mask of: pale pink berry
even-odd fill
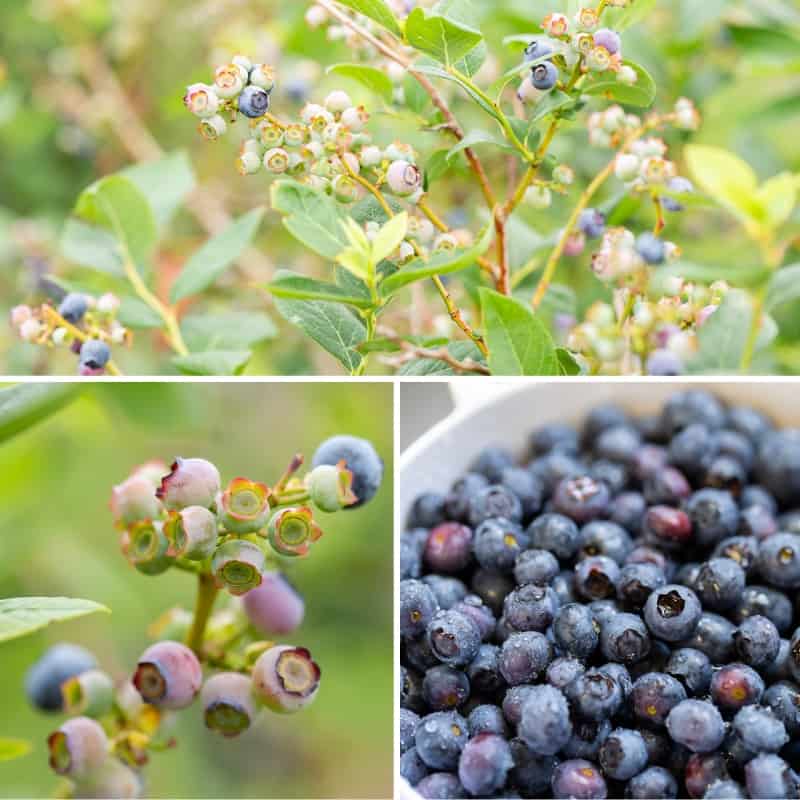
[[[268,572],[263,575],[261,585],[244,595],[243,606],[250,621],[258,630],[267,635],[284,635],[290,633],[300,626],[304,617],[304,602],[302,597],[280,572]]]
[[[156,491],[156,495],[168,509],[180,510],[189,506],[200,506],[208,508],[213,505],[221,487],[221,479],[218,469],[209,461],[197,458],[179,458],[172,463],[170,473],[161,479],[161,483]]]
[[[414,165],[409,162],[400,160],[392,163],[387,172],[387,181],[390,188],[394,193],[400,196],[407,196],[413,194],[420,186],[422,182],[422,175],[419,169]]]
[[[102,765],[107,756],[109,743],[105,732],[99,723],[89,717],[77,717],[67,721],[55,732],[48,737],[49,761],[51,768],[60,775],[78,778],[85,776]]]
[[[272,710],[281,713],[293,713],[310,704],[318,692],[321,672],[318,666],[313,660],[309,651],[304,648],[285,645],[277,645],[264,652],[255,663],[252,674],[255,698]]]
[[[146,649],[140,658],[132,681],[144,701],[159,708],[174,710],[185,708],[191,704],[199,692],[202,684],[202,668],[194,652],[184,645],[173,641],[161,641]]]

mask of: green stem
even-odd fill
[[[202,654],[205,632],[217,595],[219,591],[211,575],[203,573],[198,575],[198,588],[192,625],[186,639],[186,644],[202,659]]]
[[[765,308],[766,299],[769,287],[769,281],[765,281],[755,294],[753,306],[753,312],[749,334],[742,356],[740,367],[741,372],[748,372],[752,365]],[[760,243],[764,261],[772,274],[780,265],[782,254],[780,250],[773,250],[771,236],[766,236]]]

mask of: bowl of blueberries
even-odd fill
[[[400,468],[400,698],[399,729],[402,798],[800,798],[800,413],[791,384],[543,383],[519,387],[455,412],[405,451]]]

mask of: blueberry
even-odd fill
[[[446,518],[455,521],[466,522],[469,517],[469,506],[472,496],[489,485],[489,481],[483,474],[470,472],[455,482],[446,496],[444,503],[444,511]]]
[[[63,643],[51,646],[28,671],[25,678],[25,689],[28,700],[33,706],[43,711],[60,711],[63,707],[63,698],[60,686],[69,679],[96,667],[97,663],[95,657],[87,650],[75,644]]]
[[[676,780],[668,770],[659,766],[651,766],[629,780],[626,787],[625,796],[631,800],[654,800],[658,799],[671,800],[678,797],[678,786]]]
[[[518,524],[522,519],[522,506],[517,496],[509,489],[503,485],[493,484],[482,489],[472,496],[469,506],[469,522],[473,529],[477,529],[480,524],[489,518],[503,518]]]
[[[484,704],[475,707],[470,713],[467,719],[469,733],[472,738],[482,733],[490,733],[507,738],[509,729],[502,711],[499,706],[488,704]]]
[[[255,119],[262,117],[269,111],[270,105],[270,93],[256,86],[246,86],[238,98],[238,108],[240,112],[248,118]]]
[[[552,659],[552,648],[546,637],[540,633],[531,631],[511,634],[502,645],[499,660],[499,669],[505,680],[511,686],[533,682],[539,675],[543,673]]]
[[[487,694],[493,694],[505,687],[505,681],[500,673],[499,666],[499,660],[500,650],[498,646],[493,644],[482,644],[476,656],[465,669],[472,688],[476,692]]]
[[[626,667],[619,663],[612,662],[602,665],[599,669],[600,672],[610,677],[619,685],[622,692],[623,700],[627,700],[631,695],[633,686],[633,681],[630,673]]]
[[[669,443],[669,458],[671,463],[679,468],[689,477],[697,479],[704,475],[711,460],[716,454],[717,443],[711,430],[705,425],[701,423],[694,423],[686,427],[675,435]]]
[[[532,453],[536,457],[544,455],[555,450],[572,455],[577,455],[579,448],[578,434],[574,427],[563,423],[554,423],[539,428],[532,433],[529,440]]]
[[[564,605],[576,601],[574,589],[574,574],[570,571],[561,571],[551,582],[551,586],[558,597],[560,605]]]
[[[406,521],[407,528],[433,528],[449,519],[445,510],[445,497],[437,492],[425,492],[417,497],[412,506]]]
[[[667,730],[674,741],[685,746],[694,752],[703,753],[713,751],[721,744],[725,734],[725,726],[722,718],[716,706],[708,702],[692,699],[688,699],[681,702],[670,711],[666,721]]]
[[[789,680],[793,677],[790,668],[790,641],[784,638],[780,639],[778,654],[773,663],[762,669],[764,679],[769,683],[773,683],[779,681]]]
[[[205,726],[227,738],[238,736],[250,727],[258,712],[253,697],[253,686],[250,676],[234,672],[219,672],[208,679],[203,686],[201,695]]]
[[[618,613],[610,618],[608,622],[602,626],[600,636],[600,646],[604,656],[611,661],[628,664],[633,664],[646,658],[650,651],[651,641],[647,628],[639,616],[627,613]]]
[[[339,435],[331,438],[322,443],[313,456],[312,466],[316,467],[325,464],[337,466],[342,460],[353,476],[351,488],[357,498],[357,502],[346,507],[347,510],[356,508],[370,501],[376,493],[383,479],[384,463],[371,443],[364,439],[346,435]]]
[[[560,763],[554,770],[551,785],[553,797],[559,800],[604,800],[608,795],[606,783],[599,769],[591,762],[581,759],[571,759]]]
[[[399,712],[399,732],[400,748],[401,754],[405,752],[413,747],[417,727],[420,720],[419,716],[411,710],[402,707]]]
[[[69,720],[47,738],[47,742],[50,755],[49,760],[50,766],[57,774],[70,777],[77,781],[88,778],[102,766],[107,756],[110,743],[102,726],[91,718],[80,716]]]
[[[528,469],[542,482],[546,493],[551,494],[559,483],[564,479],[581,477],[586,474],[587,468],[586,464],[569,453],[555,450],[535,460],[528,465]]]
[[[689,647],[674,649],[665,667],[665,672],[682,682],[689,694],[697,696],[705,694],[709,689],[712,677],[712,668],[710,660],[706,654],[698,650]]]
[[[570,759],[579,758],[590,760],[596,760],[601,746],[611,732],[612,726],[610,720],[601,720],[600,722],[580,721],[573,723],[573,733],[570,739],[562,749],[563,755]]]
[[[525,61],[535,61],[547,58],[555,53],[553,45],[547,38],[540,37],[531,41],[525,49],[524,53]]]
[[[605,514],[610,504],[611,495],[607,485],[588,476],[564,479],[557,486],[552,499],[554,510],[570,518],[579,523],[585,523]]]
[[[773,663],[777,656],[780,648],[780,636],[778,630],[772,622],[764,616],[757,615],[745,619],[733,635],[736,654],[740,661],[757,669],[762,669]]]
[[[433,571],[450,573],[458,572],[467,566],[471,558],[472,542],[473,537],[471,529],[459,523],[447,522],[439,525],[431,531],[424,549],[424,561]]]
[[[488,570],[480,569],[474,573],[471,584],[472,591],[497,615],[501,613],[505,597],[514,589],[514,582],[506,575]]]
[[[583,559],[575,566],[575,590],[582,596],[590,600],[599,600],[616,596],[616,588],[620,578],[621,570],[616,562],[605,556],[594,556]]]
[[[416,731],[415,744],[418,754],[428,767],[435,770],[456,770],[461,752],[468,740],[468,728],[466,720],[457,712],[449,711],[433,712],[422,718],[419,723]]]
[[[764,689],[764,682],[757,672],[747,665],[735,663],[724,666],[713,674],[710,689],[711,697],[716,706],[726,712],[735,712],[747,705],[760,702]]]
[[[794,680],[800,682],[800,628],[796,628],[790,640],[788,666]]]
[[[638,731],[624,728],[617,728],[610,733],[601,746],[599,752],[599,762],[606,776],[619,780],[627,780],[642,771],[647,764],[648,755],[644,740]]]
[[[719,751],[710,753],[693,753],[686,763],[684,774],[684,780],[689,798],[701,798],[709,786],[719,781],[729,778],[728,766],[725,759]]]
[[[691,486],[682,472],[674,467],[665,467],[650,473],[643,481],[643,495],[649,505],[663,505],[678,506],[691,495]]]
[[[586,668],[582,662],[576,658],[568,657],[558,657],[553,660],[548,667],[546,673],[546,682],[558,689],[563,690],[579,676],[585,672]]]
[[[758,540],[763,539],[779,531],[778,523],[773,513],[767,508],[762,505],[753,505],[741,508],[738,531],[741,535],[754,537]]]
[[[588,239],[596,239],[602,236],[605,232],[606,218],[604,214],[596,209],[590,208],[581,212],[578,221],[578,228]],[[592,424],[591,415],[586,424]],[[622,420],[626,419],[626,415],[622,414]],[[595,409],[595,413],[599,416],[600,412]]]
[[[462,581],[454,577],[431,574],[423,576],[422,581],[432,592],[440,608],[447,610],[465,598],[468,594],[467,588]]]
[[[727,413],[726,425],[733,430],[743,434],[755,444],[773,429],[773,424],[767,416],[750,407],[736,406],[729,409]]]
[[[559,601],[554,591],[549,587],[529,583],[521,586],[505,597],[503,614],[507,625],[511,630],[520,632],[525,631],[545,631],[551,624],[559,607]]]
[[[513,573],[517,584],[534,583],[541,585],[548,585],[558,574],[560,567],[558,560],[553,554],[545,550],[537,549],[527,549],[520,553],[515,562]]]
[[[795,589],[800,588],[800,535],[792,533],[778,533],[768,537],[761,542],[757,563],[760,574],[769,583],[777,587]]]
[[[726,421],[726,412],[720,401],[711,394],[702,390],[686,390],[672,395],[667,401],[662,411],[662,421],[664,429],[668,432],[673,434],[694,423],[702,423],[710,429],[715,430],[724,426]]]
[[[415,747],[412,746],[401,755],[400,762],[400,775],[413,786],[417,784],[425,778],[429,773],[429,769],[425,763],[420,757]]]
[[[669,642],[678,641],[692,635],[701,617],[701,605],[695,593],[686,587],[675,584],[670,584],[654,590],[649,596],[644,608],[644,620],[654,636]]]
[[[531,750],[538,755],[555,755],[569,740],[572,734],[569,706],[563,693],[554,687],[547,685],[535,686],[527,697],[522,707],[521,718],[518,729],[519,735]]]
[[[81,366],[93,370],[99,370],[104,368],[108,363],[111,357],[111,352],[109,346],[104,341],[96,339],[87,339],[82,345],[80,351],[80,362]]]
[[[611,617],[617,614],[621,609],[615,600],[609,599],[596,600],[589,603],[588,608],[596,622],[601,627],[607,623]]]
[[[778,752],[789,739],[783,722],[771,709],[756,705],[748,705],[738,711],[732,722],[732,729],[747,748],[755,753],[772,752]]]
[[[505,694],[502,704],[502,708],[504,716],[509,723],[516,728],[520,723],[522,716],[522,709],[527,699],[531,694],[535,687],[531,685],[521,684],[509,688]]]
[[[514,466],[514,459],[511,453],[506,449],[499,447],[491,447],[483,450],[474,461],[470,467],[470,471],[484,475],[490,483],[496,484],[500,482],[504,471],[509,467]]]
[[[416,791],[419,795],[427,800],[453,800],[459,798],[464,798],[467,796],[464,789],[456,775],[448,772],[434,772],[421,780],[415,787]]]
[[[712,553],[712,558],[722,558],[731,559],[739,565],[746,575],[754,571],[759,548],[759,541],[754,536],[739,535],[721,540],[715,547]],[[762,511],[758,506],[751,509],[746,509],[744,513],[749,510]],[[736,604],[738,605],[742,600],[741,595]]]
[[[496,620],[492,612],[477,595],[469,595],[452,606],[452,610],[465,615],[472,619],[478,627],[480,631],[482,640],[486,641],[491,638],[495,631],[496,624]]]
[[[625,610],[639,612],[643,609],[650,594],[656,589],[667,584],[663,569],[652,564],[644,563],[634,563],[626,565],[622,568],[617,586],[617,596]]]
[[[553,621],[553,633],[556,644],[563,652],[580,659],[587,659],[595,650],[599,640],[598,631],[595,625],[594,617],[586,606],[575,603],[570,603],[558,609]]]
[[[474,796],[486,796],[503,788],[506,782],[507,775],[513,764],[510,748],[506,740],[500,736],[490,733],[481,733],[468,741],[461,753],[458,768],[459,779],[468,793]]]
[[[594,33],[593,41],[596,47],[602,47],[606,49],[610,55],[614,55],[620,52],[621,48],[621,37],[614,31],[607,28],[602,28]]]
[[[400,628],[401,636],[410,638],[419,636],[426,631],[428,625],[439,607],[434,595],[425,583],[415,580],[406,580],[400,582]]]
[[[466,665],[475,658],[479,651],[481,643],[481,636],[479,628],[472,619],[467,616],[451,610],[437,612],[427,627],[427,637],[434,655],[445,664],[452,666],[459,666]]]
[[[695,648],[704,652],[714,664],[723,664],[729,661],[733,655],[733,634],[736,628],[729,620],[711,612],[702,612],[691,636],[682,642],[682,646]]]
[[[550,91],[557,83],[559,74],[558,69],[552,62],[546,61],[533,66],[531,73],[531,79],[534,87],[540,91]]]
[[[681,683],[669,674],[650,672],[639,677],[633,685],[632,698],[634,712],[639,719],[657,725],[663,725],[669,712],[680,702],[687,699],[686,691]]]
[[[726,455],[719,455],[711,461],[707,469],[704,481],[705,486],[724,490],[729,492],[735,497],[739,496],[747,480],[747,471],[737,459]]]
[[[767,688],[762,697],[763,705],[771,709],[776,718],[781,720],[788,734],[794,737],[800,732],[800,687],[789,681],[780,681]]]
[[[573,712],[580,718],[590,721],[598,721],[612,717],[619,709],[623,701],[623,693],[620,684],[611,676],[596,669],[590,669],[579,676],[565,688],[565,693],[570,702]]]
[[[430,532],[426,529],[417,528],[402,533],[400,539],[400,580],[421,578],[422,570],[422,554]]]
[[[667,183],[667,189],[674,194],[692,194],[694,191],[694,186],[688,179],[678,176],[670,179]],[[673,197],[665,195],[661,197],[661,202],[664,209],[672,213],[678,213],[685,210],[685,206]]]
[[[748,795],[755,800],[781,800],[791,798],[797,798],[800,791],[800,780],[796,774],[783,759],[773,754],[761,754],[749,762],[745,767],[745,779]]]
[[[714,436],[716,443],[715,450],[722,456],[728,456],[739,462],[745,472],[749,472],[753,465],[755,457],[755,448],[748,436],[738,431],[727,428],[716,432]]]
[[[74,325],[79,323],[88,310],[88,302],[85,295],[78,293],[68,293],[63,299],[59,305],[58,312],[63,319]]]
[[[525,524],[531,521],[534,515],[540,510],[543,500],[544,488],[540,479],[527,469],[516,467],[509,467],[502,471],[500,483],[512,491],[518,498],[522,507],[522,519]]]
[[[426,670],[423,682],[423,696],[428,706],[435,711],[453,710],[463,705],[468,699],[470,692],[470,685],[469,680],[464,672],[445,665],[439,665]]]
[[[704,800],[745,800],[746,795],[742,786],[732,779],[727,779],[716,781],[709,786],[703,796]]]
[[[194,652],[184,645],[173,641],[161,641],[147,648],[139,659],[132,681],[144,701],[161,709],[175,710],[184,708],[192,703],[200,690],[203,678],[201,666]]]
[[[627,529],[630,533],[637,534],[640,530],[647,504],[642,494],[638,492],[624,492],[617,495],[612,501],[609,514],[610,520]]]
[[[800,499],[800,430],[784,430],[767,433],[759,442],[754,471],[759,483],[772,493],[781,505],[790,506],[797,506]]]
[[[521,739],[515,738],[509,743],[514,764],[509,776],[511,780],[523,796],[530,797],[544,796],[549,792],[552,776],[559,759],[553,756],[539,756],[531,751]]]
[[[658,265],[663,264],[666,258],[666,247],[663,241],[652,233],[645,232],[638,237],[636,243],[636,249],[641,258],[648,264],[653,265]]]
[[[734,535],[737,531],[739,520],[739,512],[736,503],[728,492],[712,489],[702,489],[691,496],[686,505],[686,510],[691,520],[697,541],[702,545],[709,545],[716,544],[721,539]]]
[[[476,529],[474,535],[473,549],[476,560],[482,568],[502,572],[510,572],[528,540],[519,525],[504,518],[498,517],[484,520]]]
[[[595,520],[584,525],[580,532],[581,547],[577,558],[602,555],[610,558],[621,565],[633,547],[631,537],[623,527],[615,523],[604,520]]]
[[[714,558],[700,566],[693,588],[705,607],[717,611],[724,611],[729,609],[739,601],[745,585],[745,572],[735,560],[727,558]]]
[[[527,530],[532,547],[550,551],[560,559],[569,559],[576,553],[580,546],[580,535],[578,527],[572,519],[561,514],[547,513],[538,517]]]
[[[657,547],[672,551],[680,551],[693,540],[692,524],[691,519],[684,511],[663,505],[657,505],[649,508],[645,515],[642,528],[645,541]]]
[[[426,705],[422,696],[422,676],[416,670],[410,669],[405,666],[401,666],[400,702],[401,708],[410,710],[417,714],[426,712]]]
[[[593,443],[593,450],[596,458],[619,462],[628,465],[632,464],[636,453],[642,444],[642,438],[640,432],[630,423],[607,427],[598,434]]]

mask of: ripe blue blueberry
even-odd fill
[[[452,610],[462,614],[472,619],[480,630],[482,640],[487,641],[493,637],[497,622],[490,608],[484,604],[480,597],[471,593],[452,606]]]
[[[611,494],[609,488],[604,482],[596,480],[588,475],[576,478],[568,478],[561,481],[556,488],[552,500],[554,510],[569,517],[579,523],[586,523],[606,513],[611,499]]]
[[[522,716],[522,709],[526,701],[536,687],[531,685],[521,684],[519,685],[511,686],[506,692],[502,702],[502,709],[504,716],[508,723],[516,728],[520,723]]]
[[[471,796],[488,796],[504,787],[509,770],[513,767],[513,761],[508,743],[503,737],[492,733],[481,733],[469,740],[461,752],[458,768],[458,775],[461,783]]]
[[[66,321],[74,325],[80,322],[88,309],[88,302],[86,296],[82,294],[71,292],[65,296],[59,305],[58,312]]]
[[[430,708],[435,711],[452,710],[462,706],[470,696],[470,682],[465,673],[447,665],[441,664],[427,670],[423,682],[423,697]]]
[[[710,660],[706,654],[693,648],[679,648],[673,651],[664,669],[666,673],[679,680],[684,686],[689,694],[696,696],[702,696],[708,691],[712,677],[712,668]]]
[[[639,732],[631,729],[617,728],[611,732],[600,747],[598,756],[599,762],[605,774],[617,780],[627,780],[642,771],[647,764],[648,758],[648,752],[643,738]]]
[[[527,524],[540,509],[543,501],[544,488],[540,479],[529,470],[518,467],[509,467],[502,471],[501,483],[516,494],[522,506],[522,523]]]
[[[447,610],[462,600],[467,596],[468,592],[467,588],[462,581],[454,577],[429,574],[422,577],[422,582],[429,587],[435,598],[440,608]]]
[[[677,176],[670,179],[667,183],[667,188],[671,193],[681,195],[686,194],[686,195],[694,193],[694,186],[691,181],[680,176]],[[673,197],[665,195],[661,197],[661,203],[665,210],[674,213],[685,211],[685,205]]]
[[[423,554],[425,562],[433,571],[450,573],[460,571],[470,562],[472,546],[472,530],[465,526],[454,522],[446,522],[436,526],[430,533],[425,546]]]
[[[579,216],[578,225],[579,230],[589,239],[596,239],[602,236],[605,231],[606,219],[605,215],[596,209],[590,208],[583,211]],[[622,419],[626,419],[623,414]]]
[[[446,521],[448,517],[445,511],[445,497],[437,492],[425,492],[417,497],[413,503],[406,522],[407,528],[433,528]]]
[[[25,678],[25,689],[28,700],[33,706],[43,711],[62,711],[64,701],[61,690],[61,685],[69,679],[96,667],[97,663],[95,657],[86,649],[75,644],[64,643],[51,646],[28,671]]]
[[[504,642],[501,648],[499,659],[499,671],[510,686],[522,684],[533,683],[546,669],[552,659],[552,648],[547,638],[541,633],[531,631],[519,633],[512,633]]]
[[[704,753],[713,751],[721,744],[725,734],[725,726],[721,715],[716,706],[709,702],[692,699],[688,699],[681,702],[670,711],[666,721],[667,730],[674,741],[685,746],[694,752]]]
[[[519,554],[515,562],[514,569],[514,579],[518,584],[533,583],[541,585],[548,585],[556,576],[560,569],[558,559],[550,552],[540,549],[528,549]]]
[[[725,779],[716,781],[709,786],[703,796],[704,800],[744,800],[747,796],[742,785],[731,779]]]
[[[587,670],[582,661],[576,658],[570,657],[559,657],[554,659],[548,667],[546,673],[546,682],[558,689],[563,690],[578,677]]]
[[[514,459],[511,452],[501,447],[488,447],[482,450],[470,466],[470,472],[481,474],[491,483],[500,483],[503,474],[506,469],[514,466]]]
[[[621,565],[633,547],[632,540],[629,533],[620,525],[606,520],[595,520],[584,525],[580,532],[581,547],[578,555],[578,559],[593,556],[606,556]]]
[[[593,763],[583,759],[572,759],[561,762],[554,770],[551,783],[551,789],[554,797],[558,800],[604,800],[609,795],[606,783],[601,772]]]
[[[779,756],[772,754],[761,754],[749,762],[745,767],[745,781],[749,797],[759,800],[786,800],[797,797],[800,790],[800,779],[793,769]]]
[[[549,587],[529,583],[521,586],[505,597],[503,615],[507,626],[511,630],[520,632],[525,631],[535,631],[544,632],[551,625],[559,607],[559,601],[554,591]]]
[[[530,448],[534,457],[542,456],[553,451],[559,451],[576,456],[579,449],[578,433],[573,426],[563,423],[552,423],[536,429],[529,437]]]
[[[650,594],[656,589],[665,585],[667,581],[662,568],[651,563],[635,563],[625,565],[622,569],[617,586],[617,596],[623,608],[628,611],[639,612],[643,609]]]
[[[632,778],[626,786],[625,797],[631,800],[673,800],[678,797],[678,785],[675,778],[666,768],[659,766],[651,766]]]
[[[474,530],[484,521],[493,518],[502,518],[514,523],[520,523],[522,519],[522,507],[519,499],[508,487],[498,484],[494,484],[481,489],[470,498],[468,517],[470,524]]]
[[[484,520],[475,530],[473,548],[476,561],[485,569],[501,572],[508,572],[512,570],[517,558],[523,550],[528,541],[519,525],[499,516]]]
[[[626,664],[634,664],[646,658],[651,648],[651,642],[648,630],[641,618],[635,614],[619,613],[610,618],[608,622],[601,627],[600,640],[600,646],[604,656],[610,661]]]
[[[740,598],[745,585],[745,572],[737,562],[729,558],[714,558],[701,565],[692,587],[705,608],[716,611],[726,611],[736,604]]]
[[[420,718],[416,713],[406,708],[401,708],[399,712],[399,737],[401,754],[405,752],[413,747],[417,728]]]
[[[794,683],[784,680],[773,684],[765,691],[762,697],[763,706],[770,708],[777,719],[781,720],[788,734],[793,737],[800,733],[800,688]]]
[[[705,653],[714,664],[726,664],[734,657],[733,637],[736,627],[726,618],[711,612],[702,612],[691,636],[682,641],[681,645],[698,649]]]
[[[769,708],[757,705],[748,705],[738,711],[732,723],[732,729],[746,748],[755,753],[771,752],[776,753],[786,744],[789,738],[783,721]]]
[[[80,362],[81,366],[93,370],[103,369],[108,363],[111,356],[111,352],[109,346],[104,341],[96,339],[88,339],[82,345],[80,351]]]
[[[536,65],[532,69],[532,82],[534,87],[540,91],[549,91],[554,88],[558,80],[558,69],[552,62],[546,61]]]
[[[468,739],[468,723],[458,712],[444,711],[430,714],[421,719],[416,731],[415,746],[420,757],[432,770],[453,770],[457,768],[460,755]]]
[[[561,691],[551,685],[534,686],[525,700],[521,710],[521,718],[518,729],[519,735],[531,750],[538,755],[555,755],[565,746],[572,736],[572,726],[567,699]]]
[[[342,461],[352,474],[353,478],[351,489],[358,500],[345,508],[353,509],[370,501],[376,493],[383,479],[384,464],[373,445],[367,440],[347,435],[339,435],[326,440],[316,451],[312,460],[313,467],[325,464],[336,466]]]
[[[262,117],[269,111],[270,105],[270,93],[265,90],[255,86],[247,86],[241,93],[238,98],[238,108],[241,113],[249,118],[256,119]]]
[[[562,754],[570,759],[578,758],[590,760],[597,760],[600,747],[611,732],[612,726],[610,720],[604,720],[596,722],[580,720],[573,723],[573,732],[571,738],[562,749]]]
[[[793,533],[776,533],[762,541],[759,550],[757,565],[760,573],[767,582],[779,588],[794,589],[800,588],[800,536]]]
[[[773,663],[778,655],[780,647],[780,635],[775,625],[764,616],[758,615],[746,618],[733,635],[735,652],[740,661],[757,669],[762,669]]]
[[[524,53],[525,61],[536,61],[547,58],[553,55],[555,51],[551,41],[544,37],[540,37],[531,41],[525,49]]]
[[[429,769],[419,756],[416,747],[412,746],[401,754],[400,763],[400,775],[413,786],[417,784],[425,778],[429,773]]]
[[[509,732],[509,728],[504,716],[500,707],[492,704],[484,704],[475,707],[470,713],[467,719],[470,737],[474,737],[482,733],[490,733],[507,738]]]
[[[458,798],[465,797],[465,791],[458,778],[455,774],[444,772],[435,772],[428,775],[419,782],[415,787],[416,792],[426,800],[450,800],[450,798]]]
[[[647,263],[653,265],[659,265],[665,262],[666,256],[666,247],[664,243],[661,239],[649,232],[645,232],[638,237],[636,243],[636,249],[640,257]]]
[[[527,532],[530,537],[532,547],[552,552],[558,559],[569,559],[576,553],[580,546],[580,533],[578,527],[572,519],[561,514],[547,513],[541,515],[532,523]]]
[[[453,484],[445,498],[444,511],[446,518],[454,521],[467,522],[469,515],[469,506],[472,496],[489,485],[489,481],[483,474],[475,472],[469,472]]]
[[[467,664],[475,658],[479,651],[481,643],[481,633],[475,622],[469,617],[451,610],[437,612],[427,627],[427,638],[433,653],[442,663],[454,666],[462,666]]]
[[[654,672],[650,672],[641,676],[634,682],[632,690],[632,700],[634,713],[640,719],[646,722],[660,726],[664,724],[667,716],[673,707],[687,698],[686,690],[678,680],[669,674]]]
[[[713,674],[710,689],[711,698],[716,706],[726,712],[735,712],[747,705],[759,702],[764,692],[764,682],[758,673],[750,667],[743,664],[736,663],[726,665]]]
[[[405,580],[400,583],[400,626],[401,636],[412,638],[419,636],[426,631],[428,625],[438,609],[439,605],[433,593],[424,582],[413,580]]]
[[[588,721],[598,721],[612,717],[621,707],[623,700],[623,693],[620,684],[611,676],[597,669],[590,669],[580,675],[570,684],[565,688],[565,693],[570,702],[572,709],[577,716]]]
[[[574,582],[577,593],[589,600],[599,600],[614,597],[621,572],[620,568],[617,562],[605,556],[591,556],[578,562],[575,568]]]

